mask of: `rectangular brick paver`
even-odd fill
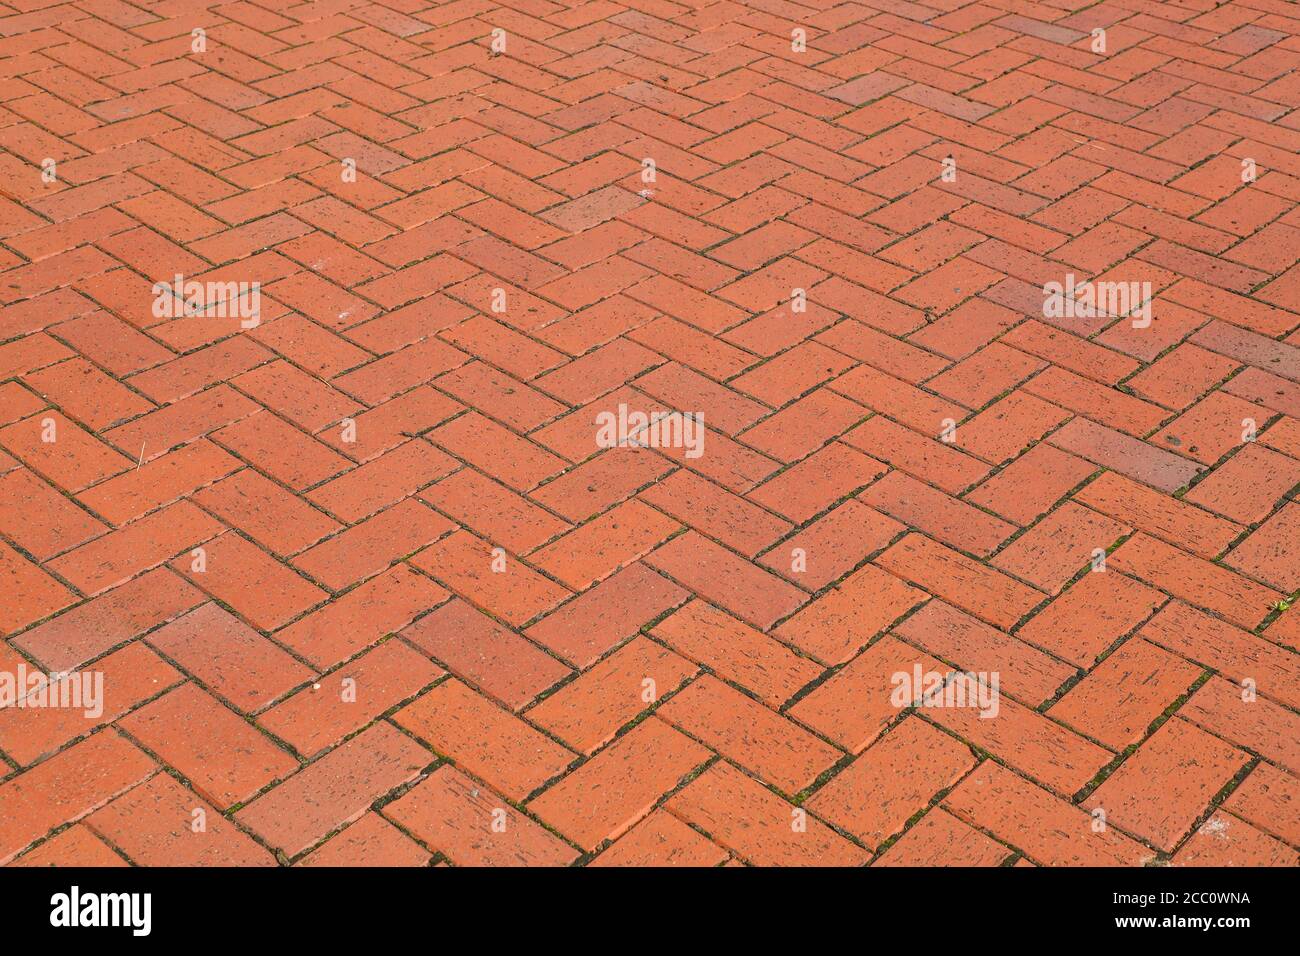
[[[100,865],[1295,865],[1300,847],[1300,293],[1300,18],[1279,2],[1163,5],[789,4],[212,3],[27,3],[0,10],[0,675],[76,671],[104,682],[103,710],[17,706],[0,711],[0,861]]]

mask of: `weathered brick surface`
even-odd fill
[[[854,3],[346,4],[131,4],[73,1],[0,8],[0,675],[81,670],[104,678],[103,708],[7,707],[0,712],[0,862],[24,865],[1142,865],[1296,865],[1300,842],[1300,502],[1300,21],[1276,2],[1098,5]],[[1102,295],[1100,311],[1050,309],[1047,284],[1137,283],[1137,299]],[[214,286],[197,311],[163,287],[179,276]],[[674,430],[676,413],[702,414],[701,432]],[[1150,293],[1150,323],[1125,313]],[[911,686],[938,674],[947,694]]]

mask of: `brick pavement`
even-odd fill
[[[768,0],[165,2],[11,0],[0,5],[0,675],[75,670],[100,706],[0,709],[0,861],[22,864],[888,865],[1295,864],[1300,842],[1300,626],[1286,599],[1300,587],[1300,158],[1300,14],[1282,0],[1081,3]],[[922,694],[916,677],[948,679],[947,692]]]

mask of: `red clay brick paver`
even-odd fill
[[[343,0],[171,5],[74,1],[0,5],[0,864],[404,866],[1039,865],[1297,865],[1300,833],[1300,444],[1300,17],[1274,0],[1170,4],[621,2],[519,5]]]

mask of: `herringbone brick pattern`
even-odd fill
[[[0,164],[0,670],[102,674],[102,714],[15,705],[0,711],[0,862],[126,864],[1291,864],[1300,848],[1300,629],[1286,599],[1300,588],[1300,211],[1300,13],[1284,0],[1035,2],[1012,0],[721,0],[184,2],[10,0],[0,4]],[[599,415],[629,410],[704,415],[704,446],[598,441]],[[1150,283],[1150,322],[1115,308],[1063,316],[1045,307],[1045,285]],[[901,677],[936,673],[999,682],[991,710],[893,694]],[[158,308],[176,275],[238,290],[193,314]],[[251,323],[230,296],[261,298]]]

